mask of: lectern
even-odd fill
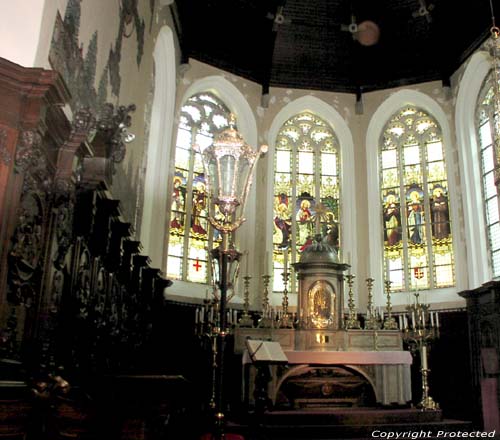
[[[270,368],[272,365],[287,364],[288,359],[281,347],[280,343],[275,341],[260,340],[246,339],[246,345],[247,351],[252,363],[256,368],[256,374],[254,391],[255,411],[257,414],[261,414],[266,410],[271,408],[272,402],[268,394],[268,384],[271,378]]]

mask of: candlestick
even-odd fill
[[[346,324],[346,329],[360,329],[360,324],[356,314],[355,306],[352,289],[355,276],[356,275],[346,274],[347,283],[349,288],[348,293],[348,303],[349,313]]]
[[[392,281],[386,279],[385,283],[387,299],[386,307],[387,315],[385,321],[384,319],[383,329],[388,330],[395,330],[397,329],[397,325],[395,320],[393,316],[392,315],[391,292],[391,287]]]
[[[288,294],[287,287],[289,276],[287,269],[287,258],[286,256],[289,250],[285,249],[284,252],[284,259],[285,265],[284,263],[285,268],[282,274],[284,286],[283,293],[283,298],[282,305],[283,309],[282,311],[282,315],[278,322],[279,328],[290,328],[293,326],[288,313]]]
[[[271,275],[263,275],[262,277],[264,286],[262,300],[262,315],[259,320],[258,327],[267,328],[272,327],[273,325],[270,315],[269,297],[268,286],[270,281]]]
[[[249,288],[251,277],[247,275],[243,277],[244,281],[244,296],[243,313],[238,322],[238,327],[253,327],[253,321],[252,317],[248,314],[249,308]]]
[[[375,330],[380,328],[379,323],[376,316],[375,309],[373,302],[373,285],[375,280],[372,278],[367,278],[366,280],[368,292],[367,316],[367,320],[365,322],[365,329],[370,330]]]
[[[422,398],[418,406],[423,410],[435,410],[439,409],[439,405],[435,402],[429,394],[428,375],[430,371],[428,367],[428,348],[430,343],[439,336],[439,332],[438,328],[434,326],[436,315],[429,311],[429,305],[420,303],[418,291],[414,293],[415,299],[414,303],[407,306],[407,310],[411,317],[411,328],[405,327],[403,331],[403,338],[408,345],[413,355],[418,351],[420,355],[422,383]],[[427,322],[429,318],[429,326]]]

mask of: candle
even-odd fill
[[[198,324],[199,320],[199,308],[196,308],[195,313],[195,324]]]
[[[265,256],[265,274],[268,274],[269,266],[269,251],[266,251]]]
[[[233,311],[234,317],[233,322],[236,323],[238,322],[238,311],[236,310]]]
[[[246,256],[246,269],[245,267],[246,272],[246,276],[248,276],[249,272],[249,252],[248,250],[245,252]]]
[[[430,312],[430,317],[431,327],[434,327],[434,312]]]
[[[439,328],[440,326],[439,318],[439,314],[436,310],[435,315],[436,327]]]
[[[288,259],[288,250],[286,249],[285,248],[283,252],[284,262],[284,272],[287,273]]]
[[[403,327],[403,322],[402,315],[398,315],[399,328],[402,329]]]
[[[423,345],[421,351],[421,365],[422,369],[426,370],[428,369],[427,358],[427,346],[425,345]]]
[[[411,319],[411,323],[413,330],[415,327],[415,314],[413,310],[412,309]]]

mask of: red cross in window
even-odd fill
[[[202,266],[199,262],[199,260],[196,260],[195,264],[193,264],[193,266],[197,272],[199,271]]]
[[[424,270],[420,267],[415,267],[414,270],[414,276],[415,278],[420,280],[421,279],[424,277]]]

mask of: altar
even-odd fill
[[[242,355],[243,380],[243,393],[251,406],[254,402],[253,398],[255,387],[256,369],[253,365],[245,343],[246,339],[268,340],[279,341],[289,362],[283,365],[271,365],[267,393],[274,406],[286,406],[294,408],[333,406],[406,405],[411,401],[411,371],[412,357],[410,353],[402,350],[402,339],[399,331],[383,330],[341,330],[328,332],[287,329],[278,329],[240,328],[235,330],[235,351]]]
[[[314,241],[302,253],[299,262],[293,264],[299,285],[296,320],[290,321],[287,311],[286,284],[288,273],[286,264],[288,250],[284,249],[284,278],[285,282],[283,318],[277,321],[268,318],[266,297],[263,303],[263,314],[257,326],[249,325],[243,319],[234,332],[235,352],[243,356],[243,393],[250,406],[255,395],[266,396],[274,406],[291,408],[344,406],[361,407],[380,405],[407,405],[411,400],[411,354],[403,349],[402,333],[390,312],[390,305],[384,320],[378,320],[371,305],[371,289],[373,280],[369,279],[369,312],[363,328],[358,320],[352,298],[352,281],[355,276],[343,274],[351,267],[339,261],[336,250],[318,234]],[[274,365],[272,360],[264,367],[262,362],[251,364],[252,353],[247,352],[247,339],[278,342],[288,362]],[[348,285],[347,310],[345,304],[345,279]],[[267,374],[266,383],[262,384],[263,373]]]

